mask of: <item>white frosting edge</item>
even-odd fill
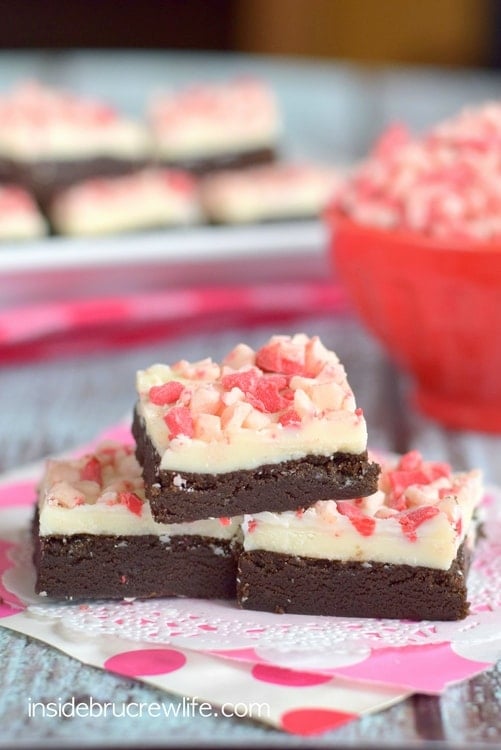
[[[218,519],[213,518],[184,523],[165,524],[154,522],[148,501],[144,501],[141,515],[134,514],[122,505],[108,506],[104,504],[81,505],[71,508],[51,506],[40,500],[39,509],[39,533],[41,537],[57,535],[68,536],[78,534],[124,536],[152,535],[166,537],[185,535],[198,535],[221,540],[231,540],[239,530],[243,517],[237,516],[227,520],[223,523]]]
[[[372,562],[418,566],[447,570],[455,558],[459,547],[470,530],[473,513],[481,499],[483,491],[480,474],[472,472],[471,482],[458,493],[456,501],[462,517],[462,531],[458,535],[444,511],[421,524],[416,530],[416,541],[410,541],[402,532],[401,526],[395,518],[377,519],[374,533],[370,536],[361,536],[347,517],[337,512],[335,501],[321,501],[300,516],[293,512],[275,513],[266,512],[245,516],[243,526],[244,539],[243,546],[245,551],[262,550],[300,557],[338,561]]]

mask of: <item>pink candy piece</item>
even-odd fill
[[[416,541],[417,537],[416,530],[420,525],[437,515],[441,511],[435,506],[422,506],[424,507],[419,507],[402,514],[398,519],[404,533],[410,541]]]
[[[93,481],[100,485],[102,484],[102,466],[100,460],[95,456],[90,456],[89,458],[82,468],[81,473],[81,479],[84,480]]]
[[[298,350],[294,351],[291,347],[290,356],[284,350],[284,346],[277,342],[264,346],[256,352],[256,363],[263,371],[280,373],[288,375],[305,375],[305,368],[304,359],[300,357],[301,352]]]
[[[125,505],[130,512],[136,515],[140,516],[142,512],[143,504],[141,499],[135,493],[129,492],[121,492],[118,496],[118,500],[121,504]]]
[[[289,427],[300,426],[301,422],[301,419],[298,413],[293,409],[289,409],[282,413],[277,421],[285,427]]]
[[[149,398],[152,403],[156,405],[165,405],[173,403],[178,399],[184,389],[183,384],[178,381],[170,381],[162,385],[152,387],[149,392]]]
[[[194,436],[194,428],[193,419],[190,411],[187,407],[183,407],[174,407],[165,415],[164,419],[169,431],[169,439],[175,438],[181,435],[191,438]]]
[[[337,501],[337,508],[340,513],[348,518],[356,530],[363,536],[370,536],[374,533],[376,524],[375,519],[364,514],[356,504],[348,500]]]

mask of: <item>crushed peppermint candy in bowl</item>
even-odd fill
[[[424,412],[449,426],[501,433],[501,381],[497,374],[501,365],[501,339],[499,335],[501,320],[501,101],[466,110],[436,126],[420,137],[413,137],[404,126],[394,125],[380,138],[366,160],[353,170],[325,213],[331,236],[331,253],[337,272],[347,287],[355,308],[369,329],[384,343],[394,361],[414,376],[416,386],[415,401]]]

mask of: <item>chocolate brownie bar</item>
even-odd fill
[[[197,187],[193,178],[188,174],[180,171],[150,168],[126,176],[94,179],[73,186],[59,193],[51,203],[49,211],[51,222],[58,233],[66,235],[91,235],[121,232],[167,226],[181,226],[196,223],[200,218]]]
[[[125,173],[139,168],[151,160],[151,143],[145,126],[120,115],[109,105],[37,84],[23,84],[0,98],[0,159],[10,167],[11,178],[31,190],[44,205],[55,192],[71,184],[93,176]]]
[[[468,612],[466,580],[475,534],[474,512],[483,494],[479,471],[453,474],[448,465],[425,461],[414,451],[402,457],[397,463],[384,464],[377,492],[373,496],[351,500],[318,502],[315,506],[296,513],[264,513],[246,516],[243,526],[243,550],[239,560],[237,591],[238,601],[242,608],[303,614],[385,618],[454,620],[464,618]]]
[[[130,447],[107,442],[93,453],[71,460],[49,461],[42,483],[33,527],[34,559],[37,575],[35,591],[41,595],[61,599],[87,599],[137,597],[142,598],[176,596],[214,598],[231,598],[235,597],[236,561],[234,546],[242,518],[211,519],[181,524],[158,524],[153,520],[148,503],[145,499],[140,469]]]
[[[293,337],[275,336],[256,352],[244,344],[238,345],[219,365],[210,359],[194,363],[182,361],[172,365],[155,365],[137,375],[138,400],[132,429],[137,443],[136,455],[143,468],[146,495],[150,501],[152,514],[158,522],[169,523],[268,510],[281,511],[310,505],[322,499],[355,497],[376,491],[379,466],[367,459],[367,432],[362,410],[357,407],[343,367],[335,354],[324,347],[318,338],[298,334]]]
[[[272,91],[263,82],[249,78],[222,83],[198,85],[159,95],[151,102],[148,115],[152,136],[155,160],[162,165],[177,167],[202,175],[215,170],[240,168],[267,163],[275,159],[276,146],[281,128],[278,106]]]
[[[201,200],[204,211],[213,224],[239,224],[299,219],[319,216],[341,181],[340,173],[334,169],[305,163],[281,163],[272,165],[252,168],[245,170],[227,171],[206,177],[201,183]]]

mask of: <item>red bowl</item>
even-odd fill
[[[385,230],[359,225],[331,210],[326,215],[331,237],[330,248],[335,268],[362,319],[370,330],[383,342],[394,361],[415,377],[417,405],[426,413],[449,426],[491,432],[501,432],[501,243],[449,242],[436,241],[410,232]]]

